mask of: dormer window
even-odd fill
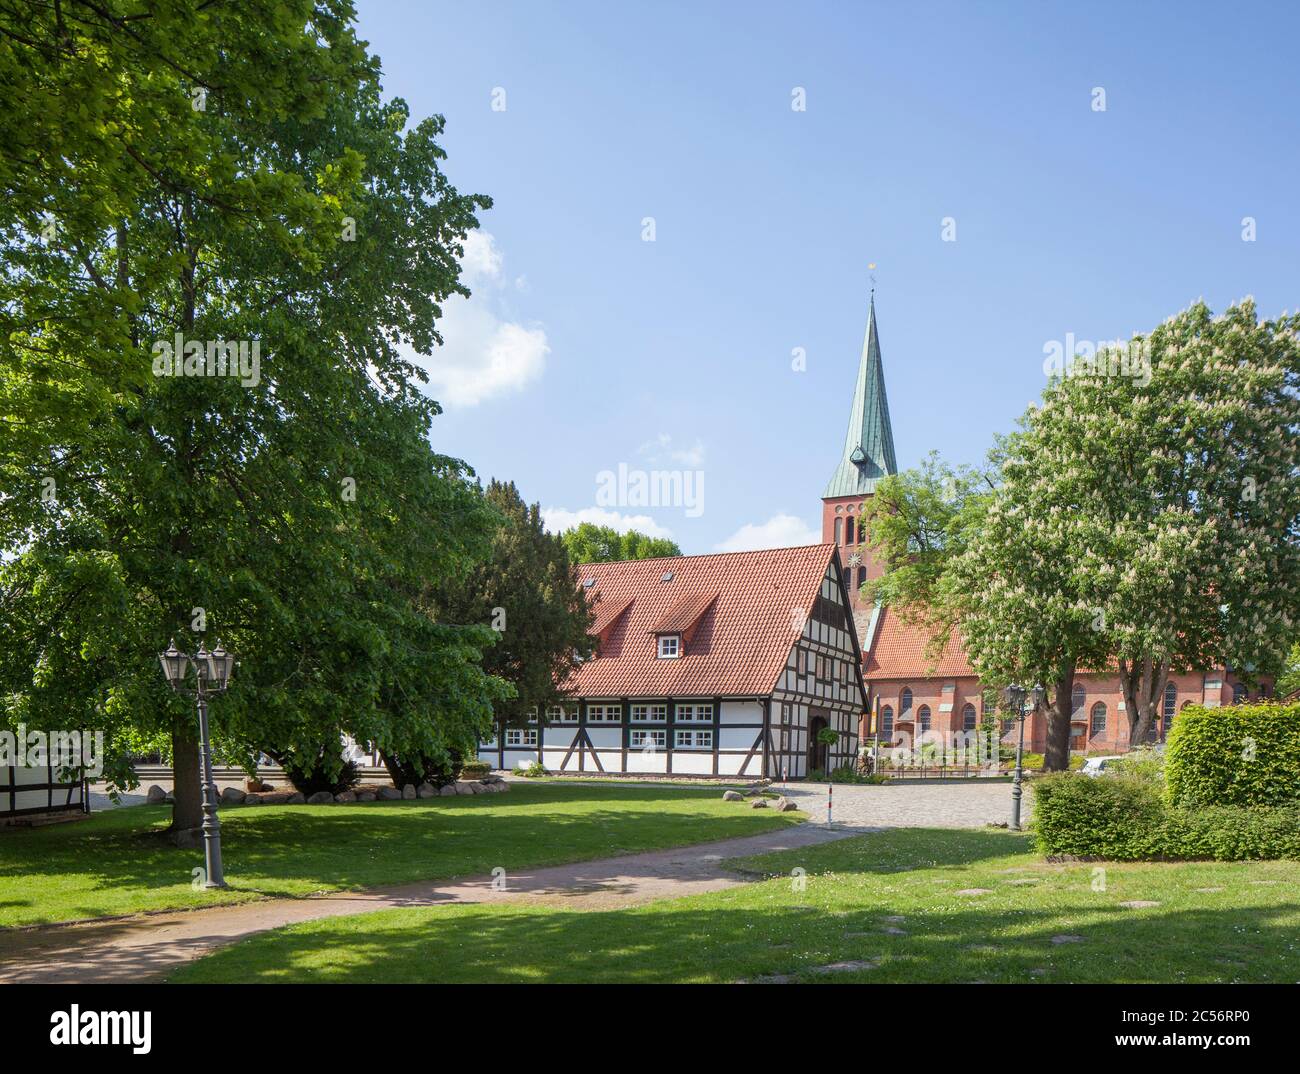
[[[677,634],[658,635],[658,658],[663,659],[678,658],[681,654],[681,636]]]

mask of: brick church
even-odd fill
[[[953,733],[976,728],[989,699],[957,639],[949,643],[936,662],[927,654],[928,638],[920,629],[902,621],[890,608],[869,605],[859,593],[862,583],[883,573],[863,538],[858,519],[864,501],[874,494],[880,479],[897,472],[897,468],[873,296],[841,456],[822,495],[822,541],[837,546],[843,563],[863,660],[868,712],[878,712],[882,745],[915,739],[929,730],[949,742]],[[1074,686],[1070,744],[1073,751],[1120,752],[1129,749],[1127,717],[1118,675],[1080,673]],[[1179,710],[1191,704],[1217,706],[1248,699],[1248,688],[1223,667],[1209,671],[1171,675],[1151,742],[1163,741]],[[1042,753],[1046,743],[1046,718],[1040,714],[1028,717],[1025,732],[1026,749]],[[875,739],[865,718],[859,739],[864,745]],[[1003,721],[1006,741],[1014,739],[1014,721]]]

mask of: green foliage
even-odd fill
[[[467,761],[460,766],[459,777],[465,780],[479,780],[491,773],[491,766],[486,761]]]
[[[1106,778],[1114,776],[1138,782],[1163,792],[1165,785],[1165,765],[1166,755],[1164,750],[1149,746],[1141,746],[1131,751],[1118,760],[1107,763]]]
[[[826,727],[819,730],[815,738],[818,743],[828,745],[834,745],[839,741],[840,735],[838,731],[833,728]]]
[[[1292,647],[1285,662],[1284,668],[1278,678],[1275,687],[1275,694],[1279,697],[1286,697],[1295,692],[1300,690],[1300,642],[1296,642]]]
[[[482,497],[496,518],[488,557],[464,571],[445,574],[433,588],[433,599],[442,620],[459,623],[481,623],[496,630],[497,644],[484,655],[484,668],[511,686],[512,697],[498,699],[494,707],[498,723],[521,723],[533,707],[543,714],[547,705],[563,701],[559,686],[571,671],[595,650],[589,632],[593,617],[562,539],[544,531],[539,504],[526,505],[513,483],[491,482]]]
[[[621,533],[612,527],[584,522],[560,535],[572,562],[576,564],[610,561],[680,556],[682,551],[676,543],[666,538],[651,537],[634,530]]]
[[[446,623],[432,615],[425,595],[431,580],[463,572],[487,555],[488,514],[465,463],[434,453],[428,441],[438,405],[423,394],[408,348],[427,353],[440,342],[436,322],[447,297],[466,294],[455,258],[487,199],[458,193],[440,172],[442,118],[412,123],[404,102],[382,100],[375,62],[353,36],[351,4],[338,0],[212,5],[190,0],[129,10],[115,0],[66,20],[58,7],[0,11],[0,87],[25,96],[0,108],[0,421],[0,721],[104,730],[109,776],[124,786],[128,753],[159,734],[192,748],[194,707],[166,690],[155,657],[172,636],[186,650],[219,636],[241,659],[231,691],[211,706],[214,739],[235,757],[273,748],[290,763],[337,768],[340,731],[390,751],[435,754],[455,743],[471,749],[506,689],[480,666],[496,637],[483,620]],[[187,341],[259,341],[259,379],[155,376],[153,351],[180,332]],[[38,236],[46,212],[59,225],[48,240]],[[205,108],[192,108],[194,88],[209,87]]]
[[[1223,805],[1270,806],[1300,799],[1300,703],[1289,705],[1237,705],[1214,708],[1191,707],[1178,713],[1166,745],[1169,802],[1186,808]]]
[[[518,767],[514,770],[516,775],[532,778],[538,778],[546,776],[547,772],[544,766],[538,761],[533,761],[525,766],[521,761]]]
[[[877,773],[869,775],[861,773],[852,765],[842,765],[831,771],[829,781],[838,784],[869,785],[881,785],[889,782],[888,777]]]
[[[1091,778],[1072,773],[1056,773],[1034,781],[1034,833],[1041,853],[1123,861],[1208,859],[1228,861],[1258,859],[1300,859],[1300,803],[1271,807],[1220,806],[1198,809],[1169,807],[1159,788],[1148,781],[1119,775]]]

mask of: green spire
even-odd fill
[[[862,352],[842,457],[823,494],[823,498],[873,494],[880,478],[897,472],[895,453],[884,381],[882,360],[877,332],[873,292],[870,304],[867,331]]]

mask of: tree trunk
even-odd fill
[[[1047,710],[1047,731],[1044,758],[1044,771],[1067,771],[1069,767],[1069,752],[1072,696],[1075,673],[1074,660],[1067,660],[1062,662],[1057,680],[1053,685],[1053,698]]]
[[[1150,729],[1154,724],[1159,705],[1162,701],[1169,674],[1169,661],[1166,657],[1157,662],[1149,656],[1130,663],[1123,658],[1119,661],[1121,685],[1125,701],[1130,749],[1145,744]]]
[[[197,846],[201,843],[202,795],[200,765],[200,751],[196,730],[187,723],[174,726],[172,736],[173,766],[173,793],[174,799],[172,823],[167,832],[169,839],[178,846]]]

